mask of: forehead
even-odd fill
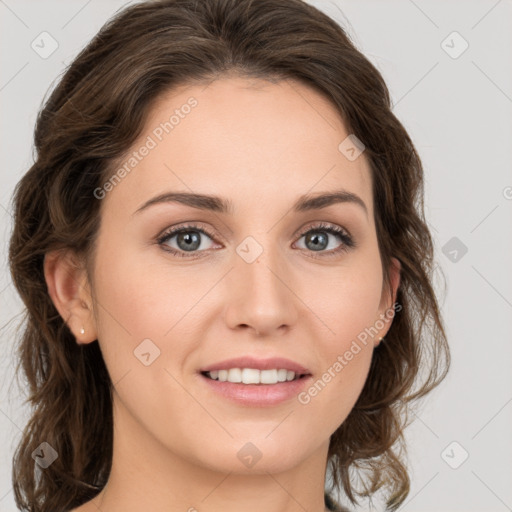
[[[339,148],[349,135],[339,114],[329,100],[312,88],[297,81],[284,80],[274,83],[262,80],[235,77],[220,79],[209,83],[180,86],[160,96],[153,104],[141,134],[129,152],[113,171],[123,166],[127,172],[119,185],[106,195],[109,202],[121,203],[132,212],[143,202],[153,195],[172,190],[222,195],[228,197],[241,207],[257,197],[262,201],[273,204],[294,199],[300,195],[333,189],[344,188],[362,197],[372,214],[370,170],[364,154],[355,160],[349,160]]]

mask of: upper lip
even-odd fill
[[[258,359],[251,356],[242,356],[244,357],[235,358],[215,363],[200,369],[200,372],[207,372],[219,370],[227,370],[233,368],[247,368],[263,370],[276,369],[284,369],[295,372],[297,374],[309,374],[309,371],[303,366],[295,362],[288,359],[279,357],[264,359]]]

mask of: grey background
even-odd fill
[[[512,116],[512,1],[354,0],[310,1],[340,22],[357,45],[381,71],[391,91],[395,113],[407,128],[422,158],[426,174],[426,215],[435,239],[438,262],[448,280],[445,296],[439,284],[440,300],[453,357],[452,370],[444,382],[427,398],[406,434],[412,482],[411,492],[402,510],[410,512],[473,511],[500,512],[512,509],[512,371],[512,283],[511,256],[512,236]],[[11,227],[10,201],[13,187],[32,162],[32,134],[36,115],[47,92],[68,64],[116,10],[127,3],[122,1],[28,1],[0,0],[1,73],[0,78],[1,129],[0,174],[0,235],[2,240],[0,286],[0,339],[2,350],[0,381],[0,511],[15,511],[10,475],[12,454],[29,412],[14,381],[14,330],[21,317],[22,304],[15,292],[7,268],[7,245]],[[58,50],[43,60],[30,45],[45,30],[58,42]],[[364,501],[360,510],[384,510],[375,499],[373,505]],[[463,40],[449,34],[456,30],[469,45],[465,53],[453,58],[463,47]]]

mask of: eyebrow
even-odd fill
[[[156,204],[175,202],[198,209],[207,210],[219,213],[233,215],[234,211],[233,203],[229,200],[217,196],[204,194],[180,192],[167,192],[159,195],[148,200],[131,215],[137,214]],[[340,189],[335,191],[318,193],[313,195],[303,195],[292,205],[292,210],[296,212],[303,212],[325,208],[334,204],[341,203],[351,203],[360,206],[368,218],[368,210],[366,205],[362,199],[357,195],[344,189]]]

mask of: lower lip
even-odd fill
[[[282,382],[274,384],[247,384],[224,382],[211,379],[200,373],[200,377],[216,392],[228,399],[238,404],[247,406],[258,407],[262,407],[278,405],[297,396],[310,381],[312,377],[309,375],[295,380]]]

